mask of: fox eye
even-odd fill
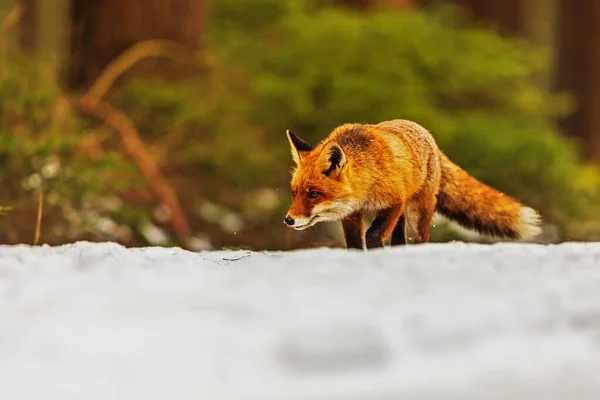
[[[316,198],[321,194],[318,192],[314,191],[310,191],[308,195],[308,197],[312,199]]]
[[[295,197],[296,196],[296,192],[294,191],[292,191],[292,197]]]

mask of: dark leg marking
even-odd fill
[[[363,223],[363,213],[359,212],[351,215],[344,219],[342,223],[347,248],[364,249],[364,243],[363,234],[364,230]]]
[[[391,244],[392,246],[401,245],[406,245],[406,219],[403,213],[399,218],[397,223],[392,233],[392,237]]]

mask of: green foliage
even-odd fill
[[[531,77],[548,67],[547,53],[523,41],[504,38],[493,32],[465,25],[459,13],[453,8],[441,8],[418,13],[397,14],[388,12],[355,13],[333,8],[314,9],[309,1],[293,1],[260,29],[246,27],[243,18],[230,20],[229,25],[237,21],[239,29],[252,34],[251,39],[241,38],[242,45],[233,55],[228,46],[216,46],[224,57],[247,75],[247,103],[251,105],[244,117],[272,133],[272,144],[282,155],[287,145],[281,134],[288,127],[313,142],[322,138],[334,127],[344,122],[361,122],[372,123],[395,118],[413,119],[431,130],[442,149],[454,160],[478,178],[540,209],[546,218],[563,225],[575,216],[583,217],[589,208],[589,192],[579,178],[582,166],[574,146],[559,134],[551,122],[552,118],[568,112],[572,105],[567,97],[547,94]],[[220,0],[214,7],[227,9],[233,0]],[[262,0],[254,0],[255,4],[267,4]]]

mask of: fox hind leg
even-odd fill
[[[403,205],[398,205],[390,208],[379,211],[371,226],[367,231],[366,236],[366,243],[368,249],[372,248],[383,247],[385,239],[392,233],[403,211]]]
[[[417,244],[429,242],[429,226],[434,215],[437,200],[436,196],[430,191],[426,191],[411,200],[410,208],[411,210],[410,216],[408,222],[414,232],[413,243]]]
[[[342,220],[342,225],[344,233],[347,248],[364,249],[364,235],[363,214],[362,212],[358,212],[352,214],[346,218]]]

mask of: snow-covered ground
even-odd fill
[[[137,399],[404,399],[600,399],[600,244],[566,244],[550,246],[514,244],[480,245],[453,244],[412,246],[369,252],[323,249],[289,252],[215,252],[193,253],[171,248],[126,249],[115,244],[78,243],[59,247],[0,247],[0,399],[100,399],[104,400]]]

